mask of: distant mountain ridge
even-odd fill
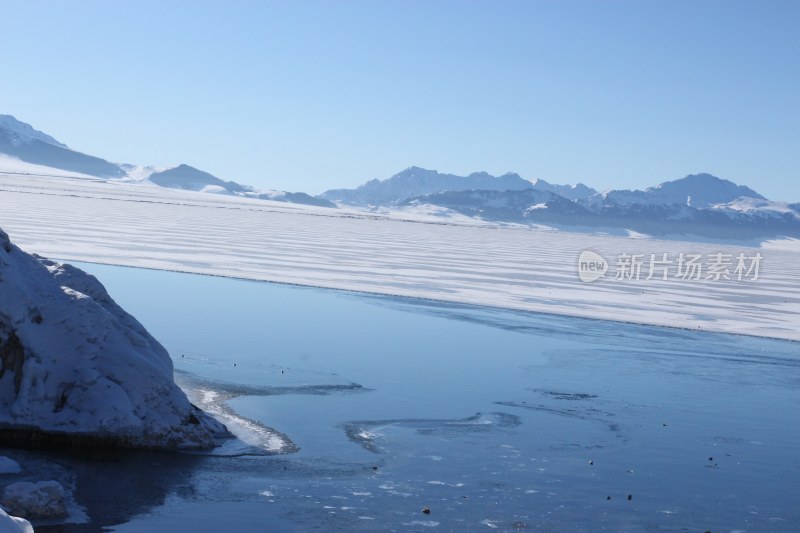
[[[35,129],[31,126],[16,119],[10,115],[0,115],[0,152],[9,155],[16,157],[23,161],[69,171],[82,173],[105,178],[123,177],[125,173],[119,166],[102,159],[71,150],[66,145],[59,142],[52,137]]]
[[[487,190],[499,191],[535,189],[559,194],[569,199],[577,199],[589,196],[597,192],[581,183],[574,187],[568,186],[552,185],[543,180],[530,181],[510,172],[497,177],[485,172],[475,172],[466,176],[439,173],[438,171],[412,166],[385,180],[373,179],[354,189],[332,189],[319,196],[329,201],[357,205],[397,205],[411,198],[446,191]]]
[[[142,173],[143,168],[132,165],[112,163],[103,159],[72,150],[66,145],[10,115],[0,115],[0,154],[6,154],[25,162],[61,170],[107,179],[123,179],[133,182],[148,182],[162,187],[212,193],[237,195],[260,199],[313,205],[325,207],[337,207],[333,203],[306,194],[280,191],[260,191],[233,181],[225,181],[208,173],[185,164],[171,168],[157,171],[150,169]]]
[[[339,205],[350,205],[359,208],[389,208],[412,209],[426,205],[420,212],[456,213],[495,222],[522,224],[548,224],[586,228],[619,228],[655,235],[693,234],[721,238],[742,238],[782,236],[800,237],[800,203],[789,203],[769,200],[751,188],[705,173],[693,174],[641,190],[612,190],[601,192],[583,184],[571,185],[552,184],[542,179],[527,180],[512,171],[496,177],[484,171],[462,176],[412,166],[384,180],[373,179],[353,189],[331,189],[318,196],[297,192],[261,190],[232,181],[225,180],[186,164],[164,169],[115,163],[74,151],[54,138],[9,115],[0,115],[0,153],[34,165],[134,183],[150,183],[161,187],[335,208]]]
[[[242,185],[232,181],[225,181],[210,174],[185,164],[165,170],[153,173],[148,177],[149,181],[163,187],[206,192],[219,192],[226,191],[230,193],[239,193],[250,192],[254,189]]]
[[[642,190],[613,190],[602,193],[589,199],[589,203],[607,205],[629,205],[633,204],[654,205],[668,205],[673,204],[686,205],[697,208],[708,208],[718,204],[726,203],[742,197],[753,198],[764,200],[765,198],[748,187],[738,185],[728,180],[721,179],[706,173],[688,175],[683,178],[662,183],[660,185]]]
[[[694,174],[640,191],[609,191],[574,200],[570,200],[553,192],[532,190],[506,191],[483,190],[461,191],[447,191],[419,196],[402,202],[401,206],[434,205],[465,215],[497,222],[528,224],[552,224],[562,226],[592,228],[619,228],[650,235],[694,235],[713,238],[744,239],[789,236],[800,237],[800,205],[769,201],[752,189],[706,174]]]

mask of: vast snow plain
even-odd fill
[[[637,323],[800,340],[800,248],[795,241],[732,244],[658,240],[635,235],[616,235],[490,224],[437,209],[386,210],[333,209],[165,189],[140,183],[125,183],[74,176],[38,175],[35,168],[16,173],[0,171],[0,225],[21,248],[56,259],[150,268],[385,294]],[[652,253],[660,259],[665,254],[674,263],[681,254],[700,254],[704,261],[718,253],[732,256],[729,279],[690,280],[677,278],[675,263],[665,281],[659,271],[648,281],[648,264]],[[597,253],[609,262],[609,272],[601,279],[587,284],[578,278],[578,258],[585,249]],[[614,280],[616,263],[620,254],[642,255],[644,262],[640,279]],[[733,271],[739,254],[752,257],[762,254],[757,280],[753,274],[739,281]]]

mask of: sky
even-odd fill
[[[261,187],[315,193],[388,177],[412,165],[458,174],[484,170],[496,175],[510,171],[556,183],[585,183],[599,189],[641,188],[701,171],[748,185],[772,199],[800,201],[800,1],[511,1],[507,0],[417,1],[147,1],[125,2],[0,0],[3,46],[0,55],[0,113],[11,114],[77,150],[117,162],[164,166],[186,163],[225,179]]]

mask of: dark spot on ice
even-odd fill
[[[594,461],[592,460],[590,460],[589,463],[589,465],[594,465]]]
[[[628,494],[627,499],[629,501],[633,500],[632,499],[632,494]]]
[[[377,466],[373,466],[372,469],[373,471],[377,471],[378,469],[378,467]]]
[[[422,509],[422,513],[425,514],[431,514],[431,509],[429,507],[425,507]]]
[[[610,496],[611,495],[607,496],[607,498],[605,499],[610,500],[613,498]]]
[[[710,458],[709,456],[708,461],[713,461],[713,456],[711,457]]]

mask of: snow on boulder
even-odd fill
[[[4,456],[0,456],[0,475],[5,474],[16,474],[21,472],[22,470],[19,464],[14,460]]]
[[[97,279],[72,266],[59,264],[24,252],[11,243],[6,233],[0,229],[0,443],[30,446],[83,446],[182,449],[210,449],[230,435],[225,427],[192,404],[174,382],[172,362],[167,352],[139,322],[115,303]]]
[[[6,487],[0,500],[5,509],[14,514],[18,514],[30,519],[58,518],[67,516],[66,492],[60,483],[52,481],[28,482],[19,482],[11,484]]]
[[[27,520],[20,518],[8,515],[4,510],[0,509],[0,532],[5,533],[34,533],[34,530],[32,526]]]

